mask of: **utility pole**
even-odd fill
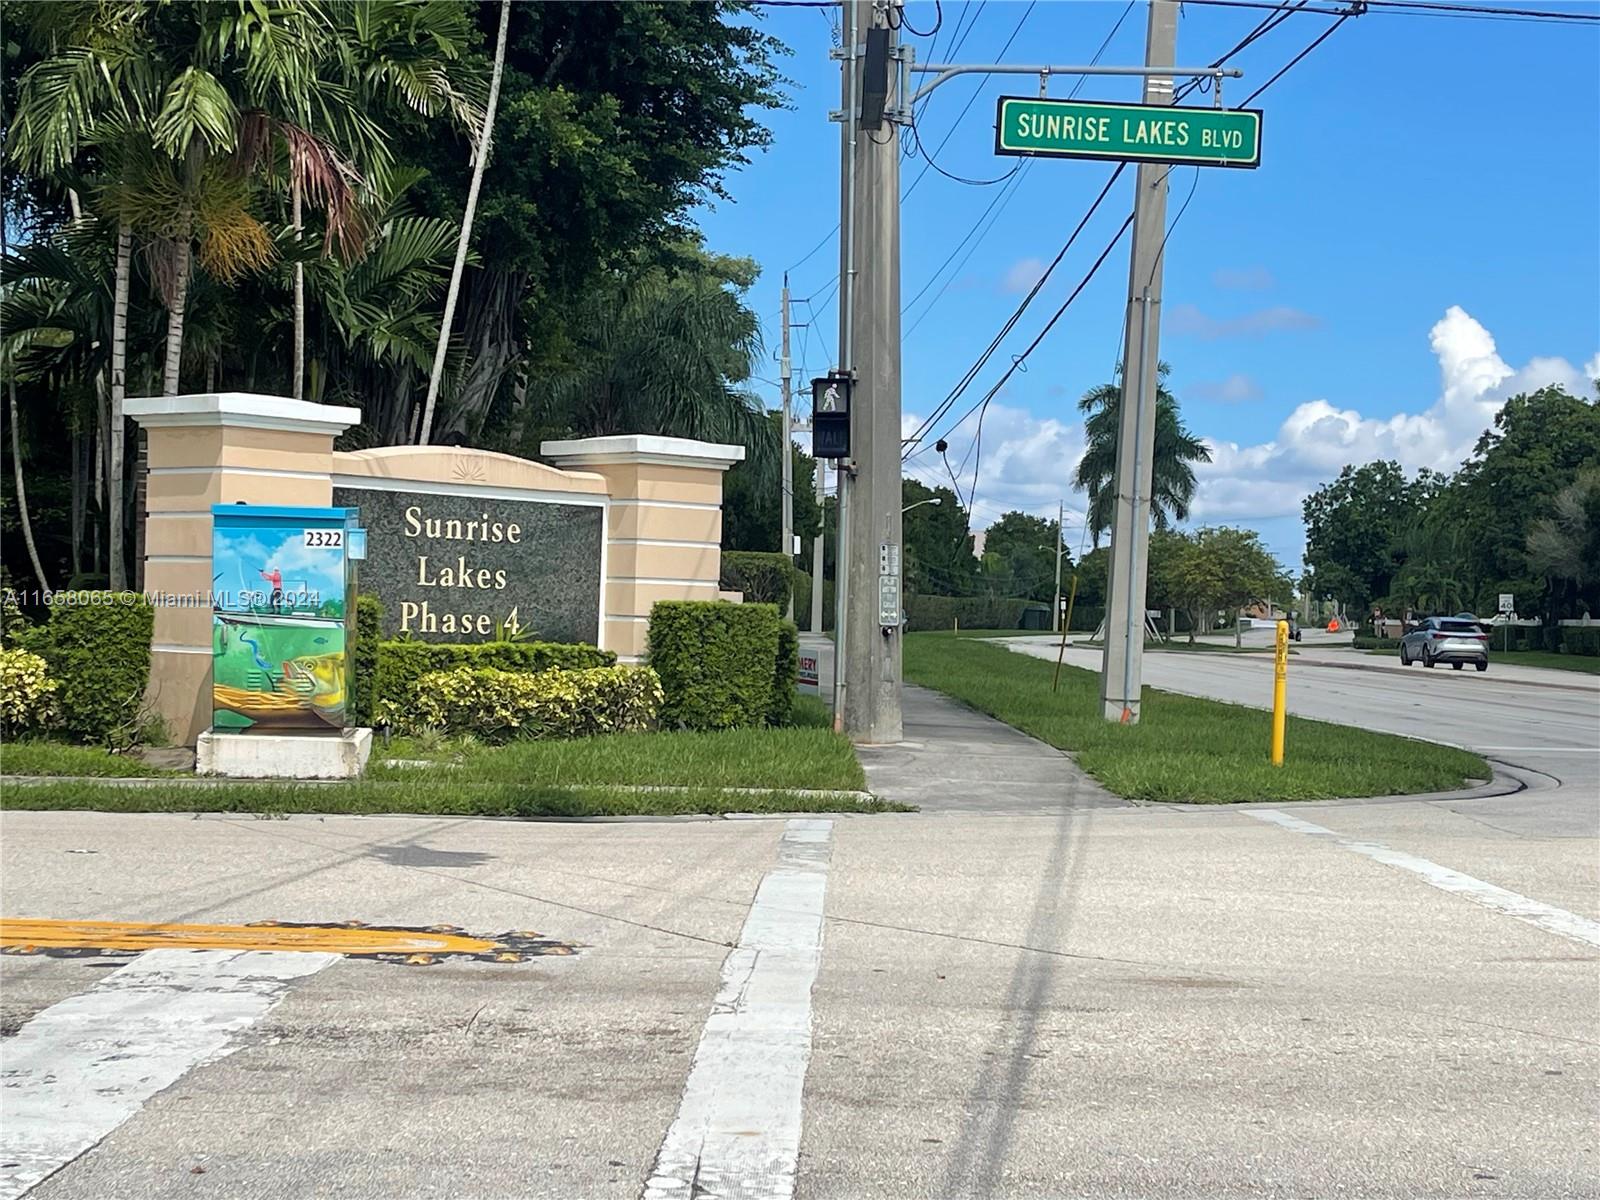
[[[1064,501],[1058,501],[1058,514],[1055,565],[1054,600],[1052,612],[1052,632],[1060,632],[1062,552],[1064,541]]]
[[[1138,723],[1140,707],[1154,440],[1162,274],[1169,164],[1141,164],[1137,170],[1135,214],[1124,344],[1127,348],[1123,372],[1116,474],[1116,496],[1107,591],[1106,630],[1101,689],[1104,717],[1111,722]],[[1175,61],[1178,0],[1150,0],[1147,34],[1146,67],[1172,67]],[[1170,106],[1174,100],[1171,75],[1146,75],[1142,103]]]
[[[859,68],[857,60],[856,5],[849,0],[840,4],[840,44],[835,53],[841,63],[841,105],[838,115],[841,131],[838,321],[838,370],[848,376],[852,369],[853,249],[855,221],[854,198],[855,151],[857,130]],[[836,518],[835,543],[836,570],[835,575],[834,661],[832,707],[834,732],[843,731],[846,684],[848,569],[846,546],[850,461],[837,458],[834,462]],[[818,417],[814,408],[812,424],[815,430]]]
[[[781,297],[781,341],[780,380],[782,392],[782,440],[781,551],[792,565],[794,561],[792,447],[790,324],[790,294],[787,274],[785,272]],[[789,591],[785,617],[791,621],[794,616],[794,600],[792,586]]]
[[[849,337],[855,381],[851,410],[854,477],[848,481],[848,509],[840,544],[846,563],[847,595],[843,630],[845,689],[842,727],[855,741],[880,744],[902,741],[901,680],[901,395],[899,163],[900,139],[894,108],[904,103],[896,23],[888,19],[899,0],[852,0],[844,6],[852,12],[846,46],[860,55],[855,101],[845,116],[854,127],[853,215],[847,209],[851,280]]]
[[[820,635],[823,630],[824,562],[824,540],[823,529],[825,522],[819,519],[818,532],[813,539],[811,560],[812,566],[810,620],[810,633]],[[825,490],[824,476],[826,468],[823,459],[814,459],[814,491],[819,517],[824,512]]]

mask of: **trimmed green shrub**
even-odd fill
[[[778,637],[773,691],[767,719],[769,725],[780,726],[788,724],[797,693],[799,661],[799,645],[798,628],[794,622],[779,620]]]
[[[1587,656],[1600,656],[1600,625],[1560,627],[1562,651],[1567,654]]]
[[[59,683],[49,677],[46,661],[37,654],[18,648],[0,647],[0,734],[8,738],[47,727],[56,716],[55,696]]]
[[[1374,650],[1397,651],[1400,645],[1400,639],[1394,638],[1381,638],[1368,634],[1357,634],[1353,639],[1353,648],[1361,650]]]
[[[378,706],[386,701],[402,706],[414,696],[418,680],[426,673],[468,667],[536,674],[552,670],[582,670],[616,665],[616,653],[587,645],[541,642],[434,643],[408,640],[385,640],[377,643],[374,687],[371,699],[373,716],[378,717]]]
[[[408,703],[388,711],[391,702],[383,702],[381,715],[403,730],[439,729],[452,734],[467,733],[492,742],[516,738],[561,739],[644,730],[652,724],[663,696],[659,679],[650,668],[615,666],[533,673],[467,666],[422,674]]]
[[[927,595],[908,595],[905,600],[910,631],[951,631],[958,622],[962,629],[1009,630],[1023,628],[1023,615],[1039,603],[1028,599],[976,597],[954,597]],[[1043,627],[1049,628],[1048,604]],[[1080,620],[1075,611],[1074,624]]]
[[[721,556],[720,586],[726,590],[742,592],[745,602],[774,604],[782,611],[786,608],[794,587],[796,571],[789,557],[781,553],[742,551],[724,551]]]
[[[660,723],[667,728],[710,729],[757,726],[766,723],[771,707],[779,638],[778,608],[769,604],[735,604],[719,601],[662,601],[653,606],[649,624],[649,662],[659,676],[664,692]]]
[[[149,680],[153,608],[146,596],[131,592],[58,592],[51,595],[49,622],[27,633],[24,646],[45,660],[50,675],[59,683],[56,698],[62,729],[73,738],[106,744],[134,739],[145,690]]]
[[[351,671],[349,716],[354,727],[371,726],[379,646],[382,639],[381,628],[383,607],[376,595],[360,594],[356,599],[353,639],[349,654]]]

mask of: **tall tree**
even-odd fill
[[[419,444],[428,445],[432,430],[435,406],[444,367],[445,353],[452,324],[485,168],[491,153],[494,122],[504,67],[511,6],[510,0],[501,0],[499,24],[490,89],[481,130],[475,145],[472,177],[468,193],[438,341],[434,356],[418,439]]]
[[[1425,499],[1433,485],[1431,476],[1409,481],[1400,465],[1393,461],[1376,461],[1359,466],[1347,465],[1335,480],[1318,488],[1302,504],[1306,533],[1305,562],[1312,572],[1319,593],[1358,610],[1389,597],[1400,562],[1399,546],[1405,532],[1420,525],[1425,511]]]
[[[984,579],[996,593],[1008,597],[1050,601],[1055,588],[1056,550],[1060,535],[1057,522],[1012,510],[1004,515],[986,531],[983,561]],[[1071,556],[1062,548],[1062,569],[1064,579],[1072,568]]]
[[[595,290],[575,314],[571,341],[560,361],[529,381],[525,403],[516,414],[527,453],[537,453],[539,443],[552,433],[586,436],[625,433],[652,433],[743,445],[754,478],[776,482],[779,466],[777,433],[760,402],[746,387],[761,346],[759,322],[742,298],[757,273],[752,261],[708,255],[695,244],[681,245],[672,263],[614,277],[606,288]]]
[[[1210,463],[1211,455],[1204,442],[1192,435],[1182,422],[1178,402],[1165,385],[1171,367],[1162,362],[1158,368],[1151,506],[1155,527],[1161,530],[1186,519],[1197,485],[1192,463]],[[1073,480],[1088,496],[1087,518],[1093,544],[1098,547],[1101,534],[1111,528],[1116,506],[1115,483],[1122,389],[1120,365],[1115,380],[1087,391],[1078,404],[1085,415],[1086,449]]]

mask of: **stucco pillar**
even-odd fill
[[[648,620],[652,606],[659,600],[716,600],[719,596],[723,472],[746,456],[743,446],[647,435],[628,435],[544,442],[541,453],[559,467],[593,472],[605,477],[611,495],[604,588],[604,645],[618,653],[620,661],[637,662],[645,655]]]
[[[330,506],[333,438],[360,420],[360,410],[263,395],[224,393],[128,399],[124,411],[147,432],[149,462],[144,588],[154,604],[151,675],[145,702],[165,719],[175,743],[192,746],[211,722],[212,608],[212,505],[234,503]]]

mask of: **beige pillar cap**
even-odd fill
[[[318,404],[290,398],[250,393],[217,393],[135,398],[124,401],[124,413],[146,428],[175,427],[241,427],[336,435],[361,421],[360,408]]]
[[[652,435],[635,434],[543,442],[540,452],[564,466],[643,463],[725,470],[746,457],[746,449],[741,445],[712,443],[690,439]]]

